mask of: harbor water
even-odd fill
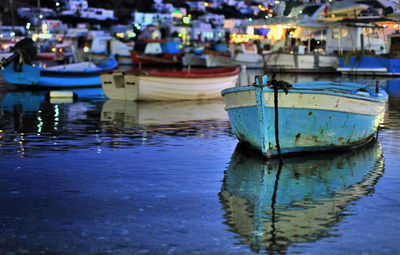
[[[352,151],[287,158],[281,167],[273,160],[268,162],[241,147],[231,131],[223,100],[171,102],[130,102],[107,99],[100,88],[74,90],[78,99],[47,99],[46,91],[32,91],[20,90],[0,80],[0,254],[352,254],[400,254],[400,133],[400,78],[353,78],[338,76],[304,75],[279,75],[275,78],[291,82],[317,80],[356,81],[374,86],[377,80],[390,96],[383,124],[376,142]]]

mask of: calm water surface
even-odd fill
[[[100,89],[78,90],[78,100],[71,102],[48,102],[43,92],[16,91],[1,81],[0,97],[0,254],[276,254],[400,254],[400,147],[400,79],[385,79],[380,84],[391,94],[384,125],[377,142],[354,151],[289,158],[281,168],[273,161],[267,163],[237,146],[237,141],[230,131],[230,125],[221,100],[197,102],[159,102],[139,103],[108,100]],[[288,81],[300,81],[325,79],[350,80],[344,77],[296,76],[280,76]],[[368,84],[375,84],[375,78],[357,80]]]

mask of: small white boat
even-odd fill
[[[240,46],[240,51],[237,53],[230,56],[226,56],[218,54],[205,54],[206,62],[206,67],[212,67],[229,66],[238,65],[242,66],[243,65],[250,69],[261,69],[265,67],[265,62],[262,55],[258,54],[256,45],[252,43],[242,43]]]
[[[129,100],[136,101],[176,100],[199,100],[206,99],[221,98],[221,90],[230,87],[235,86],[237,80],[241,69],[237,66],[191,70],[172,72],[143,72],[110,72],[101,74],[102,87],[106,96],[111,99]]]
[[[92,61],[100,61],[105,58],[106,58],[111,54],[113,54],[118,62],[118,64],[125,65],[131,65],[132,63],[130,51],[133,49],[133,45],[128,44],[112,38],[111,36],[102,36],[93,38],[89,51],[86,53]]]
[[[275,72],[295,72],[322,73],[333,73],[338,72],[336,69],[339,61],[338,57],[334,55],[310,54],[296,54],[286,53],[273,52],[264,54],[265,67],[268,71]]]

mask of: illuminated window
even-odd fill
[[[344,38],[342,37],[347,37],[348,35],[348,30],[345,28],[333,28],[332,34],[332,38],[334,39],[338,39],[339,37],[339,32],[341,29],[341,37]]]

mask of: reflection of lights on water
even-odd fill
[[[97,153],[101,153],[102,151],[101,145],[102,141],[102,140],[99,134],[96,134],[96,143],[98,144],[97,149]],[[98,130],[95,131],[98,132]]]
[[[37,128],[38,126],[37,135],[41,135],[40,134],[42,130],[43,122],[41,116],[40,118],[40,114],[37,118],[38,122]],[[42,111],[38,111],[39,115],[41,112]]]
[[[58,129],[59,119],[59,111],[60,113],[59,107],[58,105],[54,105],[54,109],[55,107],[54,112],[55,110],[54,119],[54,130],[57,130]]]
[[[147,140],[147,131],[144,131],[142,134],[142,145],[145,145]]]
[[[19,156],[23,157],[24,155],[24,148],[23,144],[24,138],[24,133],[21,133],[20,136],[20,140],[18,142],[20,147],[21,153],[21,155]]]

